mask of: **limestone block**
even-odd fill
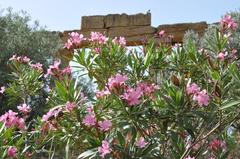
[[[100,16],[96,15],[97,16],[83,16],[82,18],[81,25],[81,29],[91,29],[104,28],[104,16]]]
[[[149,26],[131,26],[129,27],[120,27],[112,28],[108,29],[108,36],[111,37],[119,37],[117,36],[127,37],[141,35],[148,34],[152,34],[156,33],[156,28]]]

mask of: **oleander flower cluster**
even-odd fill
[[[218,27],[214,28],[213,40],[208,40],[208,45],[203,48],[195,43],[190,39],[183,44],[178,44],[171,46],[170,42],[173,37],[163,30],[159,31],[157,35],[148,41],[144,41],[142,49],[128,48],[128,38],[120,37],[108,37],[99,32],[91,32],[88,37],[76,32],[69,33],[69,38],[63,47],[72,53],[73,61],[79,65],[71,67],[57,59],[46,68],[41,64],[23,55],[15,55],[9,59],[9,67],[12,71],[8,82],[0,86],[0,98],[8,99],[7,103],[11,108],[0,115],[0,158],[38,158],[44,156],[52,158],[102,158],[161,158],[184,159],[209,158],[213,159],[236,158],[240,155],[238,150],[240,145],[239,138],[240,72],[239,48],[233,48],[229,41],[238,29],[237,23],[230,15],[226,15],[221,20]],[[90,96],[81,84],[81,77],[88,78],[94,85]],[[41,101],[45,109],[42,113],[35,106]],[[34,116],[37,111],[39,115]]]

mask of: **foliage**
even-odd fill
[[[22,55],[30,57],[33,61],[37,61],[44,64],[45,69],[49,63],[55,57],[54,53],[55,54],[61,46],[61,41],[57,33],[53,33],[48,31],[43,27],[41,27],[37,21],[33,22],[32,23],[31,18],[26,12],[20,11],[22,12],[13,12],[11,8],[6,9],[2,9],[0,12],[0,52],[1,50],[0,59],[0,85],[10,82],[11,78],[9,75],[11,71],[7,65],[7,60],[15,54]],[[0,97],[1,102],[0,103],[2,113],[5,110],[11,108],[6,106],[7,105],[6,101],[7,99]],[[40,98],[33,100],[39,103],[39,109],[42,103],[43,98],[38,97]],[[20,103],[15,103],[16,105]],[[44,92],[41,93],[44,94]]]
[[[156,45],[153,40],[148,41],[142,51],[133,50],[129,51],[125,46],[127,42],[122,37],[111,39],[99,33],[92,32],[90,38],[85,38],[77,33],[71,33],[69,39],[64,47],[75,52],[74,59],[87,74],[96,84],[98,90],[92,102],[82,93],[82,89],[78,84],[78,78],[72,78],[70,67],[60,68],[60,61],[56,61],[50,66],[46,73],[31,61],[23,57],[11,57],[10,65],[13,70],[14,79],[10,85],[21,85],[0,90],[4,96],[9,96],[11,100],[19,100],[23,103],[18,109],[18,115],[10,111],[0,117],[0,120],[3,124],[0,133],[0,140],[5,146],[1,147],[0,155],[4,158],[8,156],[22,158],[29,156],[39,156],[39,152],[47,154],[49,158],[64,154],[65,158],[167,158],[185,159],[198,158],[210,158],[223,159],[229,157],[238,157],[237,151],[240,145],[238,137],[239,133],[238,126],[240,114],[240,91],[239,87],[240,76],[237,57],[239,53],[228,42],[235,33],[237,23],[230,17],[226,16],[221,21],[219,27],[215,27],[212,36],[212,40],[207,40],[204,48],[199,47],[198,43],[191,38],[186,41],[183,46],[177,45],[173,47],[162,43]],[[42,86],[41,79],[44,74],[54,80],[54,86],[50,86],[47,104],[50,110],[40,118],[28,122],[29,113],[34,104],[28,102],[29,96],[37,94],[38,90],[47,89]],[[90,50],[84,48],[78,49],[83,41],[90,43]],[[24,90],[20,97],[13,92],[18,89]]]

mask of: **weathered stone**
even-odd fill
[[[127,37],[141,35],[150,34],[154,34],[156,32],[156,28],[149,26],[130,26],[128,27],[120,27],[112,28],[108,29],[108,36],[111,37],[119,37],[117,36]]]
[[[110,14],[106,16],[104,20],[105,24],[106,29],[107,28],[114,27],[120,27],[129,26],[129,19],[127,14]]]
[[[82,18],[81,25],[81,29],[93,29],[100,28],[104,28],[104,17],[106,16],[83,16]]]
[[[157,28],[158,31],[163,30],[167,31],[165,32],[182,31],[192,30],[197,31],[201,31],[201,32],[205,30],[208,26],[206,22],[201,22],[197,23],[183,23],[175,24],[163,25],[159,25]]]
[[[162,30],[163,30],[168,34],[174,35],[173,36],[173,42],[182,42],[184,35],[188,30],[192,30],[199,34],[201,37],[203,34],[203,33],[208,26],[206,22],[200,22],[198,23],[183,23],[168,25],[162,25],[158,26],[157,31],[158,32]]]
[[[143,34],[145,35],[140,35],[129,37],[125,37],[126,39],[126,45],[128,46],[132,46],[143,45],[146,41],[146,40],[151,38],[155,35],[153,34]]]
[[[140,13],[135,15],[131,15],[129,16],[130,22],[129,22],[130,24],[128,25],[135,26],[150,26],[151,24],[151,13],[144,14]]]
[[[110,14],[105,17],[105,26],[106,28],[117,27],[136,26],[150,26],[151,24],[151,15],[150,13],[146,14],[142,14],[142,13],[140,14],[133,15],[121,14]]]

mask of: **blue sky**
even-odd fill
[[[117,0],[49,0],[0,0],[0,8],[12,7],[16,11],[20,10],[24,10],[28,12],[34,20],[39,20],[41,25],[46,25],[48,29],[58,31],[77,29],[79,29],[81,21],[81,16],[90,15],[103,15],[116,13],[120,13],[135,14],[140,12],[145,13],[150,9],[152,14],[152,26],[157,26],[161,24],[168,24],[184,22],[191,22],[206,21],[210,23],[218,21],[222,15],[228,11],[236,10],[240,8],[240,0]]]

